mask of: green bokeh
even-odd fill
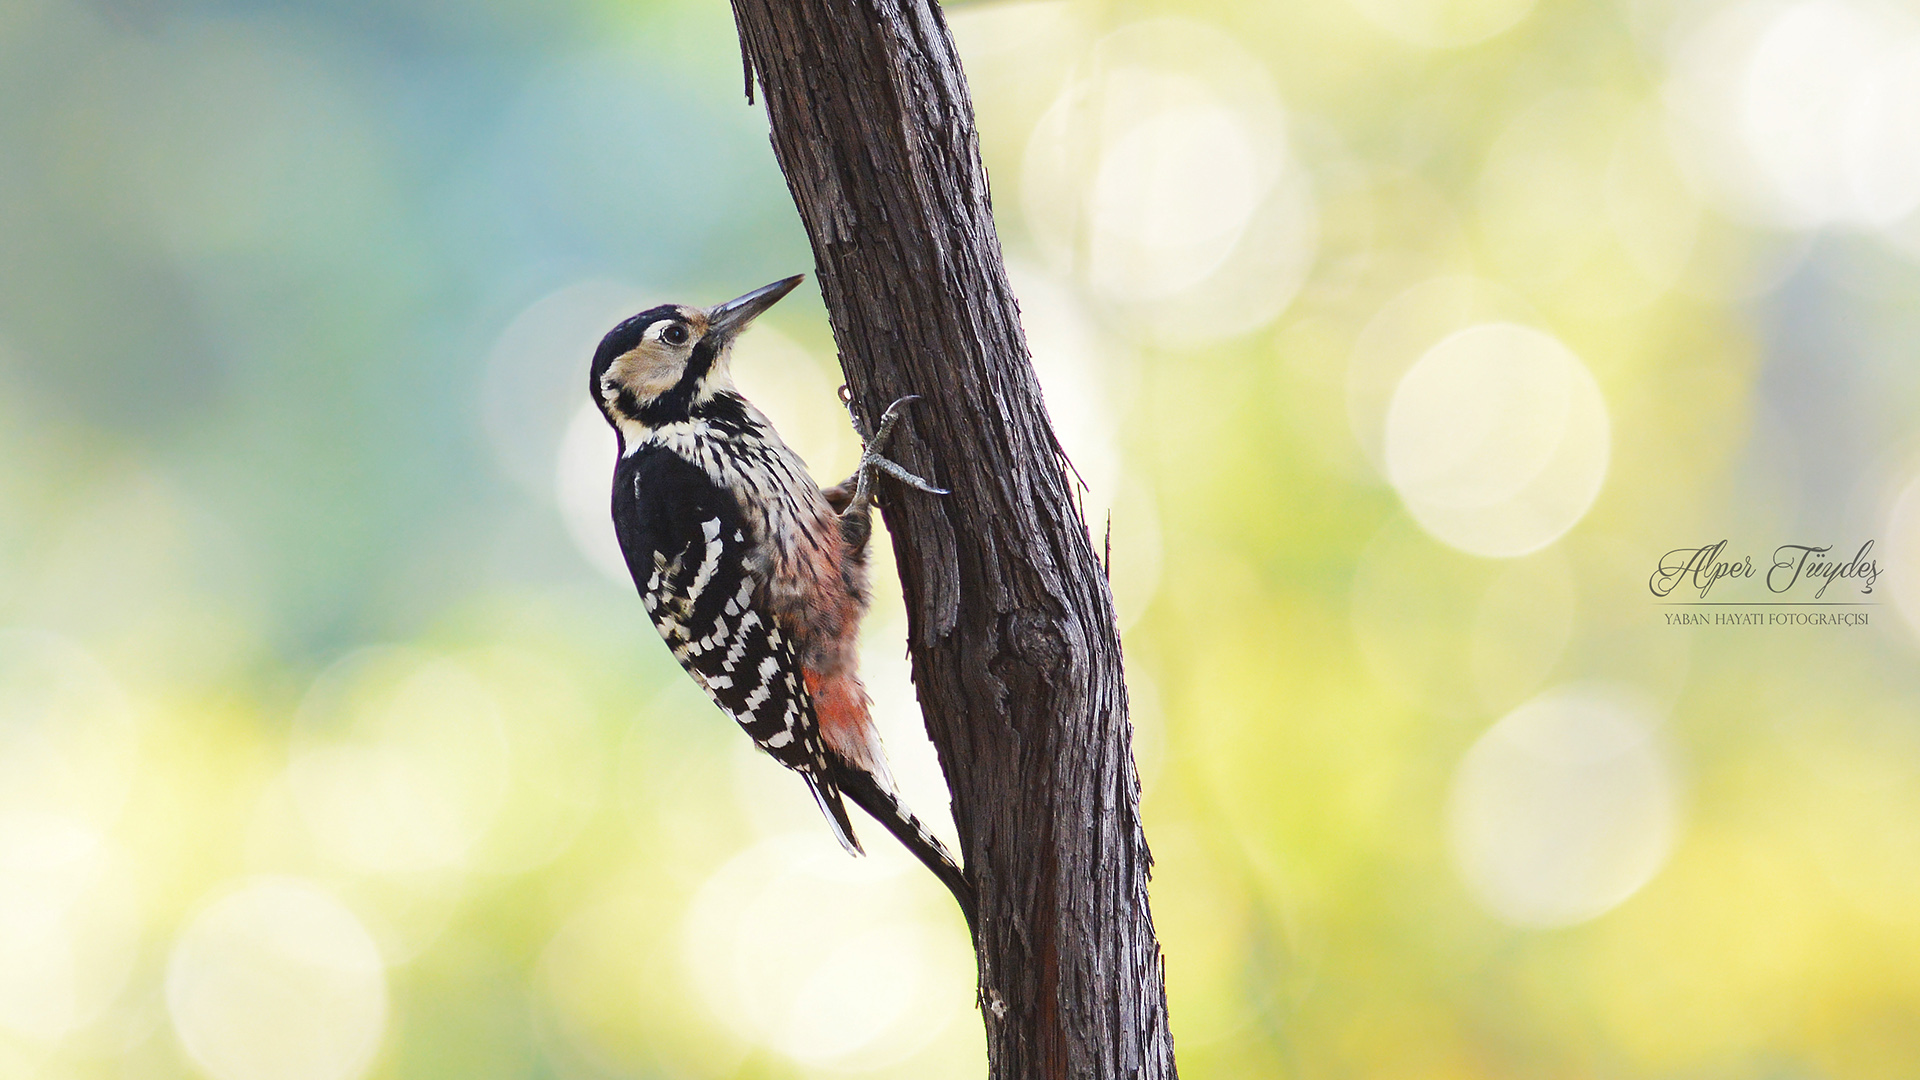
[[[1806,210],[1826,159],[1779,141],[1853,124],[1759,113],[1695,131],[1688,87],[1768,89],[1692,47],[1746,17],[1735,60],[1825,40],[1769,8],[1645,4],[980,2],[952,7],[1004,240],[1048,395],[1098,532],[1109,513],[1174,1030],[1187,1077],[1720,1079],[1905,1078],[1920,1060],[1920,738],[1918,493],[1920,226],[1849,204]],[[643,302],[714,302],[810,265],[807,244],[741,77],[725,3],[11,3],[0,5],[0,628],[0,844],[0,1076],[251,1080],[286,1053],[321,1078],[981,1076],[984,1062],[963,929],[936,884],[890,848],[854,865],[830,849],[803,791],[731,732],[657,644],[630,589],[597,567],[596,438],[581,379],[596,336]],[[1448,332],[1499,320],[1550,332],[1591,376],[1611,434],[1597,498],[1533,552],[1490,558],[1427,520],[1385,434],[1402,374]],[[1759,557],[1781,543],[1877,544],[1884,573],[1865,627],[1675,627],[1646,581],[1663,552],[1722,540]],[[851,465],[825,312],[808,286],[742,344],[737,375],[826,479]],[[882,581],[865,660],[908,795],[939,816],[929,748],[916,744],[897,587]],[[321,1002],[275,1028],[193,1011],[187,997],[261,962]],[[1527,751],[1526,731],[1635,736],[1627,748]],[[1594,724],[1526,729],[1527,705],[1599,700]],[[1759,210],[1728,193],[1715,168],[1801,199]],[[1883,18],[1833,3],[1792,8],[1816,31]],[[369,1059],[353,1056],[351,1017],[383,989]],[[1854,182],[1903,183],[1920,146],[1876,173],[1844,154]],[[1507,816],[1472,817],[1483,776],[1504,777]],[[377,970],[339,965],[355,932],[379,950]],[[1522,436],[1550,446],[1561,420],[1522,414]],[[256,939],[220,929],[231,910],[263,912]],[[1556,827],[1601,870],[1557,864]],[[286,912],[345,912],[346,939]],[[305,1058],[290,1033],[342,1023]],[[1892,130],[1916,130],[1912,100],[1893,98]],[[270,1009],[271,979],[241,1001]]]

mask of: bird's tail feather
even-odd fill
[[[841,797],[841,791],[832,778],[816,776],[810,773],[801,773],[810,791],[823,814],[828,820],[837,840],[852,855],[863,855],[864,851],[857,838]]]
[[[838,788],[892,834],[948,888],[961,908],[971,933],[977,937],[975,893],[963,870],[946,848],[902,802],[893,790],[866,771],[841,764],[834,772]]]

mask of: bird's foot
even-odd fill
[[[854,474],[826,492],[830,502],[839,512],[843,532],[856,549],[863,547],[870,530],[869,514],[873,496],[872,483],[875,472],[883,472],[909,486],[931,494],[946,495],[950,491],[933,485],[881,454],[903,414],[904,406],[919,399],[919,395],[908,395],[895,400],[885,411],[877,428],[864,442],[861,458]]]

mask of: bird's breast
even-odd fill
[[[714,487],[735,497],[760,556],[756,559],[766,604],[804,637],[826,628],[817,613],[823,605],[821,591],[842,580],[845,551],[835,515],[801,461],[769,428],[745,435],[718,432],[696,422],[659,428],[651,433],[647,443],[687,461],[704,473]]]

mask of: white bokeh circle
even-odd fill
[[[386,1024],[388,997],[383,959],[367,929],[344,905],[316,885],[294,878],[256,878],[210,904],[195,917],[174,947],[167,969],[166,1000],[172,1023],[190,1057],[215,1080],[350,1080],[364,1071],[378,1046]]]
[[[1381,29],[1409,44],[1427,48],[1443,49],[1464,47],[1486,40],[1512,27],[1532,10],[1535,0],[1350,0],[1356,10]]]
[[[0,809],[59,810],[102,825],[119,815],[131,784],[137,727],[131,701],[109,671],[81,647],[65,637],[35,629],[0,628]]]
[[[138,894],[126,856],[102,834],[79,821],[50,813],[0,813],[0,1030],[48,1044],[94,1020],[113,1003],[122,990],[136,958],[140,927]]]
[[[1310,178],[1289,146],[1286,113],[1265,66],[1218,27],[1189,18],[1157,18],[1125,25],[1101,39],[1078,79],[1063,90],[1034,126],[1022,161],[1020,194],[1026,225],[1051,270],[1078,275],[1114,317],[1134,323],[1171,346],[1188,347],[1250,331],[1273,320],[1301,289],[1319,246],[1319,216]]]
[[[323,673],[300,704],[290,736],[289,791],[306,825],[328,857],[357,870],[392,874],[467,867],[504,803],[511,775],[511,752],[498,700],[486,684],[457,662],[401,648],[369,647],[353,652]]]
[[[724,864],[694,896],[685,925],[685,957],[693,978],[715,1015],[742,1037],[812,1066],[865,1072],[903,1060],[935,1037],[965,1007],[966,997],[945,990],[965,983],[963,954],[928,926],[902,913],[903,881],[916,867],[907,857],[852,860],[817,831],[770,836]],[[807,933],[795,934],[790,923],[768,913],[787,909],[809,911]]]
[[[1888,28],[1884,20],[1860,6],[1834,0],[1811,0],[1784,8],[1773,17],[1747,59],[1742,87],[1742,131],[1763,177],[1783,201],[1810,223],[1854,216],[1846,141],[1864,76],[1879,68]]]
[[[1669,109],[1671,145],[1690,183],[1724,213],[1738,220],[1775,229],[1806,230],[1837,224],[1894,233],[1920,206],[1920,20],[1894,6],[1843,0],[1749,0],[1723,6],[1679,33],[1663,96]]]
[[[1265,192],[1260,157],[1246,123],[1232,110],[1213,104],[1178,104],[1150,114],[1120,134],[1104,149],[1093,177],[1090,196],[1091,258],[1094,287],[1120,301],[1152,301],[1198,286],[1219,269],[1239,241]]]
[[[1898,609],[1916,635],[1920,635],[1920,475],[1916,475],[1895,499],[1888,515],[1883,549],[1886,566],[1884,575]]]
[[[561,439],[555,465],[554,494],[564,524],[581,555],[606,578],[623,586],[631,581],[612,523],[611,512],[612,477],[618,456],[618,439],[603,413],[593,402],[583,400],[575,409]]]
[[[1387,411],[1385,450],[1388,478],[1418,523],[1438,539],[1471,554],[1508,558],[1537,550],[1559,538],[1587,512],[1604,481],[1610,454],[1610,423],[1604,398],[1587,367],[1563,344],[1545,331],[1498,321],[1462,329],[1434,345],[1402,377]]]
[[[1678,825],[1678,798],[1671,768],[1654,732],[1659,718],[1638,694],[1610,684],[1574,684],[1548,692],[1515,709],[1486,732],[1465,755],[1455,775],[1448,808],[1449,830],[1456,865],[1476,898],[1496,916],[1515,925],[1538,927],[1571,925],[1603,915],[1639,890],[1665,862]]]
[[[601,338],[621,320],[649,306],[649,291],[623,282],[588,278],[552,291],[531,303],[511,320],[494,342],[480,380],[479,406],[481,423],[502,471],[533,494],[549,491],[552,463],[570,422],[583,404],[592,409],[588,380],[590,364]],[[610,451],[605,471],[610,488]]]

